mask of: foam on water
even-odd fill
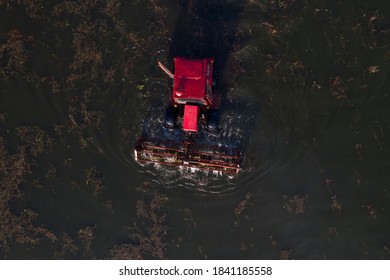
[[[154,180],[164,185],[168,188],[182,187],[205,193],[223,193],[235,191],[236,187],[237,178],[247,175],[248,170],[246,164],[240,174],[235,176],[223,174],[221,171],[209,170],[201,170],[193,167],[187,168],[183,166],[179,167],[174,167],[155,163],[146,165],[138,171],[142,173],[146,172],[153,175]],[[199,127],[199,132],[196,136],[196,143],[213,146],[226,147],[230,149],[239,149],[245,158],[245,148],[250,139],[250,133],[242,128],[247,127],[253,116],[249,114],[246,115],[236,110],[234,106],[226,106],[226,108],[221,108],[220,115],[219,131],[216,133],[211,133],[206,130],[205,123],[200,122]],[[185,133],[180,129],[181,119],[178,120],[178,129],[171,130],[164,128],[164,121],[165,107],[149,110],[147,117],[143,120],[142,133],[144,137],[166,140],[172,140],[179,143],[184,141],[185,137]],[[242,94],[242,90],[234,89],[230,89],[230,94],[237,95]]]

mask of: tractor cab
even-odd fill
[[[177,57],[174,60],[174,75],[164,66],[159,62],[159,67],[173,79],[173,87],[170,107],[168,107],[166,117],[166,122],[170,127],[174,126],[176,113],[174,108],[183,107],[185,108],[181,111],[183,114],[183,130],[187,132],[198,132],[198,121],[200,113],[212,110],[214,99],[212,87],[213,79],[212,75],[213,69],[214,59],[209,58],[201,59],[192,59]]]

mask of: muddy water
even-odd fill
[[[3,45],[11,38],[9,31],[18,28],[28,55],[25,64],[12,64],[10,51],[2,49],[1,67],[11,69],[2,74],[0,99],[1,135],[10,154],[16,154],[18,145],[24,144],[17,132],[18,127],[39,127],[52,138],[53,144],[37,156],[31,156],[31,173],[27,171],[18,187],[24,195],[6,202],[16,217],[29,208],[37,214],[31,225],[43,228],[55,235],[55,240],[28,230],[38,243],[18,241],[19,232],[1,235],[1,257],[6,258],[110,258],[114,247],[129,244],[137,251],[151,228],[162,227],[163,255],[155,256],[146,249],[141,252],[145,258],[194,259],[390,259],[389,115],[389,20],[384,1],[346,1],[336,4],[331,1],[121,1],[86,1],[81,10],[65,1],[34,8],[27,5],[1,4],[1,41]],[[171,67],[173,57],[178,55],[193,57],[215,56],[219,77],[218,91],[222,94],[220,133],[217,140],[238,143],[243,154],[242,172],[233,178],[153,166],[141,166],[133,160],[132,147],[142,130],[159,130],[169,97],[170,82],[155,65],[158,58]],[[166,217],[158,224],[139,211],[140,200],[147,204],[156,193],[166,198],[156,214]],[[103,82],[110,69],[116,69],[109,80]],[[89,57],[84,49],[98,50]],[[80,35],[86,43],[78,49]],[[67,11],[58,12],[66,3]]]

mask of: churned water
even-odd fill
[[[178,0],[118,1],[89,0],[85,1],[0,1],[0,180],[0,254],[2,258],[21,259],[165,258],[172,259],[390,259],[390,222],[389,79],[389,12],[386,1],[303,1],[240,0],[182,1]],[[165,108],[169,100],[171,81],[156,65],[159,59],[171,69],[174,56],[215,58],[218,75],[217,92],[222,95],[220,131],[208,141],[238,144],[243,155],[242,172],[234,177],[156,166],[141,166],[133,159],[133,146],[142,131],[161,136]]]

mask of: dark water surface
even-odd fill
[[[208,1],[150,0],[146,1],[88,0],[80,1],[0,1],[0,257],[11,259],[88,259],[99,258],[241,259],[390,259],[390,114],[389,11],[387,1],[300,1],[220,0]],[[135,141],[142,131],[159,131],[169,98],[171,81],[155,66],[158,58],[171,68],[174,56],[215,57],[219,80],[218,91],[222,96],[220,130],[217,140],[238,143],[243,153],[242,172],[233,178],[153,166],[141,166],[134,161],[132,149]]]

